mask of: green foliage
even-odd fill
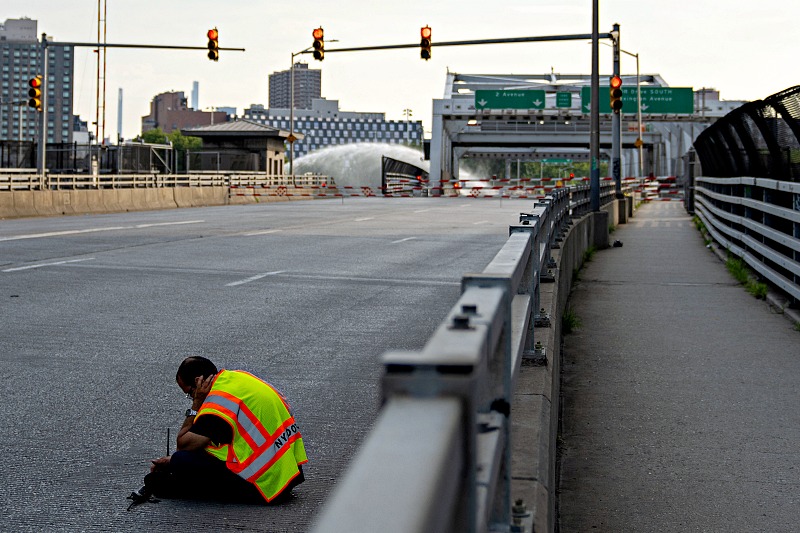
[[[697,216],[694,216],[692,220],[695,226],[701,233],[706,234],[707,230],[705,225],[701,219]]]
[[[726,268],[737,281],[743,285],[747,283],[750,273],[744,262],[740,259],[735,257],[729,257],[726,262]]]
[[[794,330],[800,332],[800,322],[794,324]]]
[[[567,308],[564,313],[562,317],[562,334],[568,334],[581,327],[582,323],[579,317],[569,308]]]
[[[583,263],[591,262],[594,256],[597,251],[597,249],[595,246],[591,246],[584,252],[583,257]]]
[[[616,230],[616,226],[612,224],[612,225],[609,226],[608,231],[609,234],[613,234]]]
[[[744,286],[746,291],[750,294],[759,299],[766,299],[768,289],[768,285],[759,281],[753,274],[742,259],[730,255],[726,261],[726,268],[737,281]]]
[[[767,294],[768,290],[768,286],[755,280],[750,279],[746,284],[746,288],[747,292],[757,298],[762,300],[766,299]]]
[[[577,178],[590,177],[591,162],[573,162],[569,164],[553,164],[538,162],[524,162],[520,164],[520,177],[532,179],[544,178],[563,179],[571,173]],[[500,178],[505,177],[505,163],[502,159],[492,160],[465,159],[461,166],[481,178],[488,178],[494,175]],[[601,176],[607,176],[609,171],[607,162],[600,161],[599,166]],[[517,163],[513,162],[511,168],[511,177],[517,177]]]
[[[141,135],[141,139],[146,143],[161,144],[167,144],[171,142],[174,149],[178,151],[193,150],[199,150],[202,146],[202,141],[199,137],[185,136],[177,129],[168,134],[166,134],[159,128],[146,131]]]

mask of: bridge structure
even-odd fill
[[[448,72],[443,98],[433,100],[433,116],[430,158],[430,180],[434,189],[444,182],[459,179],[462,160],[473,158],[492,158],[506,161],[506,178],[510,177],[510,162],[568,158],[578,161],[588,160],[590,75],[540,74],[525,75],[501,74],[461,74]],[[639,126],[637,96],[624,101],[621,134],[622,176],[639,176],[640,158],[646,175],[677,175],[683,172],[682,157],[694,140],[714,119],[695,115],[690,88],[670,88],[659,74],[638,75],[642,93],[642,114],[641,151],[637,143]],[[609,160],[612,145],[611,114],[607,101],[608,76],[601,76],[601,100],[600,148]],[[637,75],[624,75],[622,79],[625,89],[636,92]],[[530,96],[530,102],[519,102],[524,95]]]

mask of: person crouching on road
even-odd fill
[[[178,369],[176,377],[177,384],[193,401],[177,437],[177,452],[152,461],[151,473],[145,477],[145,486],[152,495],[165,498],[193,498],[254,503],[279,503],[290,497],[292,489],[304,481],[302,465],[308,461],[300,432],[286,400],[268,383],[247,372],[234,370],[218,370],[212,361],[196,355],[184,360]]]

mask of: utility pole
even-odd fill
[[[592,211],[599,211],[600,207],[599,158],[599,54],[598,46],[599,40],[599,15],[598,0],[593,0],[592,33],[591,85],[590,112],[590,155],[591,159],[590,176],[590,204]]]
[[[41,104],[42,111],[39,114],[38,157],[37,158],[37,173],[40,178],[40,190],[43,190],[45,185],[46,163],[47,130],[48,104],[48,42],[46,33],[42,33],[42,41],[40,47],[40,64],[42,79]]]
[[[612,174],[615,184],[615,197],[619,199],[623,198],[621,186],[621,119],[622,115],[621,110],[616,111],[612,109],[612,155],[611,159],[612,167]],[[619,24],[614,24],[612,32],[613,50],[613,76],[620,77],[620,43]]]

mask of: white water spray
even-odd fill
[[[411,148],[407,146],[384,143],[355,143],[324,148],[294,160],[294,170],[296,175],[310,172],[333,177],[337,185],[359,187],[366,186],[377,188],[381,187],[381,157],[385,156],[411,164],[429,172],[429,162],[423,160],[423,152],[419,149]]]

